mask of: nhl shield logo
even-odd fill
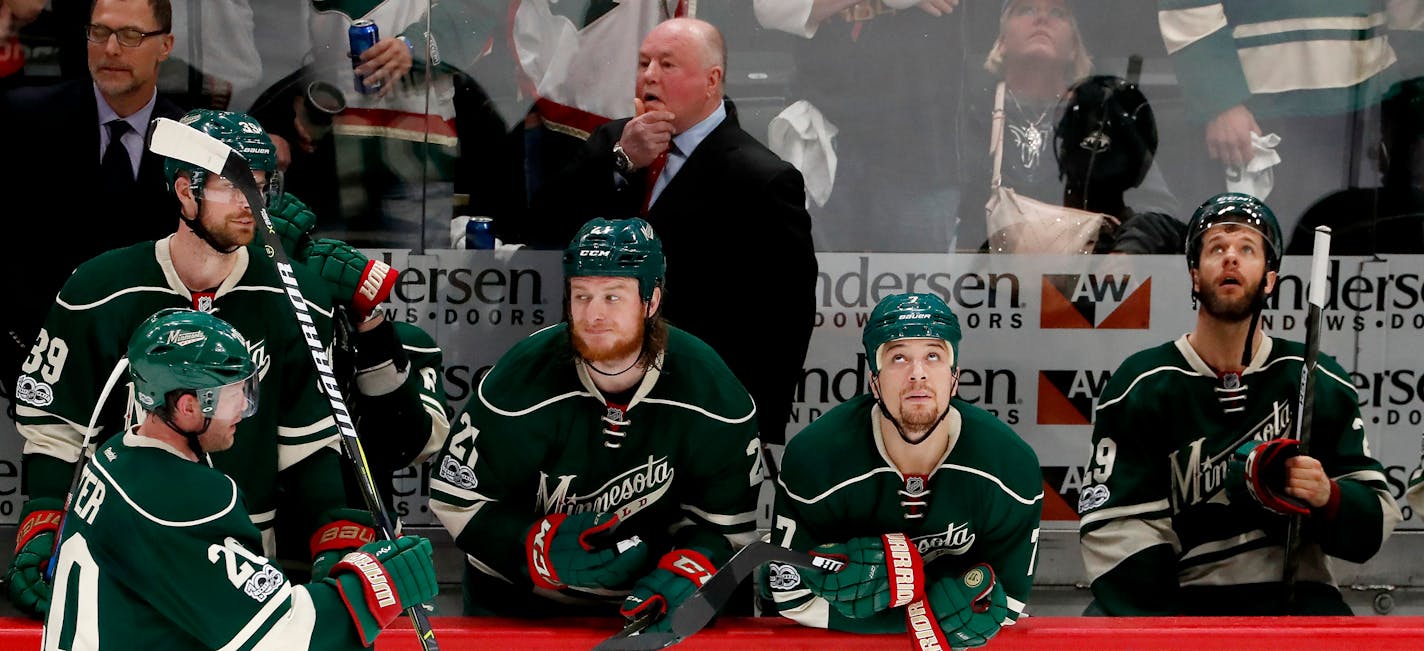
[[[197,310],[204,312],[212,312],[212,296],[203,296],[199,297],[198,301]]]
[[[617,407],[611,405],[607,407],[605,418],[610,421],[622,421],[624,416],[624,411]]]
[[[905,491],[912,495],[918,495],[924,492],[924,477],[917,475],[910,475],[905,478]]]
[[[1221,381],[1223,389],[1232,390],[1240,388],[1240,375],[1232,372],[1221,374]]]

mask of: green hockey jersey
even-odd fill
[[[431,506],[468,557],[466,597],[470,612],[522,614],[521,608],[549,610],[550,600],[584,606],[624,597],[628,590],[599,592],[566,589],[558,593],[541,590],[536,594],[549,599],[528,599],[532,586],[524,556],[526,530],[545,514],[590,511],[616,513],[622,521],[617,537],[639,536],[650,547],[649,572],[662,554],[675,548],[696,547],[706,551],[714,565],[721,565],[735,549],[755,539],[755,509],[762,473],[752,400],[713,350],[693,336],[669,326],[667,346],[656,369],[649,370],[627,405],[610,404],[594,385],[584,365],[576,361],[565,323],[536,332],[511,348],[485,376],[454,425],[432,474]]]
[[[277,273],[268,260],[249,257],[257,248],[238,249],[236,267],[214,293],[194,296],[180,281],[169,254],[168,239],[110,251],[82,264],[66,282],[23,369],[19,384],[30,388],[17,402],[17,427],[25,439],[25,479],[29,497],[62,497],[68,489],[88,421],[109,372],[123,355],[131,335],[146,318],[162,308],[201,307],[234,325],[249,344],[260,373],[259,410],[239,424],[233,449],[212,455],[215,466],[234,478],[245,494],[255,524],[268,531],[273,523],[280,471],[292,468],[282,479],[310,510],[303,520],[344,503],[337,432],[327,399],[319,390],[316,372]],[[330,341],[332,309],[324,284],[299,265],[295,270],[323,343]],[[129,392],[121,382],[111,395],[94,431],[115,432],[123,429]]]
[[[1220,377],[1204,362],[1185,337],[1132,355],[1111,377],[1097,405],[1092,452],[1079,499],[1081,547],[1097,606],[1110,615],[1285,614],[1281,577],[1288,518],[1267,511],[1250,498],[1234,499],[1225,482],[1231,454],[1244,442],[1293,437],[1304,345],[1267,336],[1243,374]],[[1370,456],[1353,384],[1336,361],[1322,353],[1317,367],[1310,453],[1339,485],[1340,505],[1332,520],[1318,513],[1305,520],[1296,598],[1305,614],[1349,614],[1335,586],[1326,556],[1362,563],[1376,552],[1401,518],[1380,464]]]
[[[783,456],[773,521],[772,542],[802,551],[824,544],[889,533],[905,533],[921,554],[930,578],[958,576],[975,564],[988,563],[1006,591],[1009,613],[1003,625],[1011,625],[1024,611],[1032,584],[1043,498],[1043,483],[1037,455],[1014,431],[984,410],[954,397],[945,423],[950,429],[950,445],[939,465],[927,478],[902,474],[891,461],[881,438],[879,410],[872,395],[861,394],[832,409],[791,439]],[[905,632],[904,608],[891,609],[863,619],[846,618],[801,584],[800,569],[771,563],[765,577],[779,613],[808,626],[863,633]]]
[[[47,651],[249,649],[359,649],[363,648],[338,590],[329,582],[294,586],[261,552],[261,536],[243,507],[243,495],[232,479],[213,469],[190,460],[165,443],[131,432],[110,438],[87,463],[60,541],[53,596],[45,625],[43,649]]]

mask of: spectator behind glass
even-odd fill
[[[795,68],[788,99],[792,103],[772,122],[768,140],[775,153],[796,165],[805,176],[817,250],[833,251],[948,252],[953,232],[953,208],[958,200],[958,142],[954,134],[959,112],[966,34],[964,12],[953,13],[959,0],[755,0],[753,6],[761,26],[795,35],[792,47]]]
[[[1172,216],[1154,212],[1138,213],[1124,203],[1124,192],[1140,185],[1152,167],[1158,141],[1155,117],[1148,101],[1136,85],[1114,76],[1094,76],[1079,82],[1069,90],[1055,134],[1055,155],[1065,187],[1062,205],[1112,217],[1104,221],[1093,251],[1097,253],[1180,253],[1183,249],[1185,225]]]
[[[17,293],[4,315],[0,376],[7,387],[18,377],[20,360],[27,354],[60,287],[79,264],[107,250],[171,234],[178,209],[176,198],[165,186],[162,159],[144,150],[145,134],[152,117],[180,118],[182,110],[155,94],[159,66],[170,54],[172,43],[169,0],[98,0],[93,7],[87,52],[91,79],[73,80],[45,87],[17,88],[0,97],[0,139],[8,153],[0,157],[0,194],[6,197],[9,233],[4,256],[8,277],[25,279],[26,291]],[[56,210],[55,197],[75,197],[77,193],[92,193],[99,201],[84,209]],[[35,256],[29,249],[45,246],[45,255]],[[114,149],[114,129],[121,130]],[[124,45],[119,39],[137,39]]]
[[[455,71],[468,69],[485,52],[501,11],[490,3],[462,0],[433,3],[426,0],[396,0],[360,5],[366,10],[334,7],[332,3],[314,0],[310,26],[317,77],[343,90],[347,108],[334,121],[336,171],[340,194],[340,212],[322,215],[322,229],[357,246],[416,248],[449,248],[454,166],[459,151],[455,117]],[[348,31],[353,21],[369,19],[378,27],[380,39],[361,55],[356,73],[363,76],[367,92],[357,92],[350,55]],[[428,21],[432,31],[429,47],[426,40],[427,9],[433,12]],[[428,72],[426,62],[429,50],[437,56]]]
[[[1327,196],[1308,209],[1286,251],[1290,254],[1310,255],[1313,242],[1311,232],[1318,224],[1332,227],[1331,253],[1335,255],[1371,255],[1377,253],[1424,253],[1424,78],[1415,78],[1392,85],[1380,107],[1382,133],[1375,157],[1382,183],[1380,187],[1346,189]]]
[[[1001,15],[999,35],[983,65],[990,74],[975,84],[977,90],[968,97],[961,131],[968,139],[962,145],[964,189],[960,204],[956,249],[971,251],[985,249],[989,234],[987,205],[993,193],[995,164],[993,116],[998,110],[1003,116],[999,169],[1002,187],[1011,189],[1017,196],[1060,207],[1065,192],[1049,146],[1053,139],[1054,111],[1070,83],[1089,74],[1093,63],[1081,38],[1071,5],[1063,0],[1007,0]],[[1158,168],[1152,166],[1140,186],[1130,190],[1124,200],[1141,212],[1176,214],[1178,206]],[[1081,250],[1073,244],[1064,253]]]
[[[1217,169],[1207,193],[1226,190],[1249,193],[1271,203],[1287,237],[1294,233],[1305,209],[1326,192],[1353,184],[1360,166],[1345,163],[1364,160],[1364,150],[1374,145],[1376,124],[1365,115],[1397,77],[1396,55],[1387,35],[1387,0],[1271,0],[1158,0],[1160,30],[1186,101],[1189,118],[1203,126],[1205,152],[1220,168],[1201,159],[1202,164]],[[1280,136],[1274,151],[1281,161],[1260,174],[1251,170],[1269,163],[1273,154],[1263,151],[1273,140],[1270,135]],[[1362,125],[1368,132],[1362,137],[1354,133]]]

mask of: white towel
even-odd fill
[[[768,129],[768,147],[780,157],[794,166],[803,174],[808,201],[816,206],[824,206],[832,192],[837,166],[837,159],[833,142],[838,130],[814,105],[804,99],[790,105],[771,120]]]
[[[1225,171],[1227,191],[1245,193],[1262,200],[1266,199],[1273,189],[1273,167],[1282,161],[1275,149],[1281,142],[1281,137],[1274,133],[1263,136],[1253,132],[1251,135],[1254,155],[1244,168],[1227,164]]]

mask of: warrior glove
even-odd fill
[[[413,606],[427,602],[436,596],[438,589],[432,558],[432,547],[429,541],[417,536],[406,536],[393,540],[370,543],[345,556],[332,568],[330,577],[324,580],[336,587],[352,618],[364,645],[371,646],[379,632],[397,618],[401,612]]]

